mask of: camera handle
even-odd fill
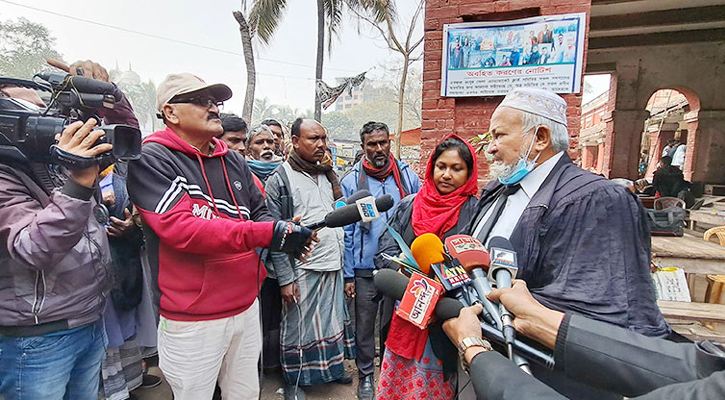
[[[102,157],[93,157],[79,156],[68,152],[60,148],[55,144],[51,146],[50,151],[51,159],[53,163],[63,166],[71,170],[82,170],[99,164]]]

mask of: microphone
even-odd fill
[[[443,244],[439,238],[435,235],[430,233],[426,233],[415,239],[411,246],[411,251],[422,272],[431,277],[435,276],[442,285],[446,292],[451,292],[458,300],[467,305],[471,304],[470,300],[467,296],[467,291],[462,290],[463,287],[470,284],[471,280],[467,273],[460,265],[457,260],[453,259],[445,252]]]
[[[363,189],[354,193],[348,198],[347,199],[343,199],[344,201],[347,205],[354,204],[355,204],[357,200],[368,197],[372,196],[371,192],[369,190]]]
[[[463,267],[472,277],[472,285],[485,310],[500,330],[502,328],[502,324],[500,315],[494,304],[485,297],[492,290],[490,286],[484,271],[488,270],[490,263],[489,254],[479,240],[469,235],[454,235],[447,238],[445,242],[445,246],[451,256],[459,261]]]
[[[409,283],[409,279],[393,270],[386,269],[376,270],[373,276],[373,281],[376,288],[383,294],[397,300],[401,299]],[[514,340],[513,345],[516,350],[531,360],[549,369],[553,369],[555,364],[553,356],[543,351],[525,343],[519,340]],[[442,320],[458,317],[461,309],[465,306],[460,301],[445,297],[441,297],[435,306],[434,312],[436,316]],[[487,324],[482,322],[481,326],[483,333],[488,339],[501,344],[505,344],[505,338],[501,331]]]
[[[363,204],[361,212],[361,201],[368,198],[358,199],[356,203],[347,205],[339,208],[327,214],[324,220],[305,226],[312,230],[317,230],[325,227],[336,228],[341,227],[355,223],[367,218],[369,220],[375,219],[379,217],[378,211],[387,211],[393,207],[393,199],[391,195],[387,194],[378,198],[373,202]]]
[[[346,205],[355,204],[357,200],[367,197],[372,196],[369,190],[363,189],[356,192],[348,198],[343,197],[337,200],[334,204],[334,208],[337,209],[342,207]]]
[[[115,90],[114,84],[82,76],[73,76],[67,73],[53,72],[43,72],[36,75],[41,79],[56,87],[62,88],[63,90],[73,88],[82,93],[97,94],[112,95]]]
[[[430,233],[426,233],[417,237],[411,244],[410,248],[413,256],[420,269],[421,273],[427,276],[431,276],[430,272],[432,264],[440,263],[444,261],[443,253],[444,253],[443,245],[439,238],[434,234]]]
[[[486,295],[492,291],[485,272],[490,269],[490,255],[481,242],[476,238],[466,235],[454,235],[447,238],[445,244],[446,248],[452,257],[458,259],[463,267],[472,277],[472,285],[481,302],[484,307],[484,311],[488,313],[490,318],[499,330],[503,330],[503,323],[502,316],[492,302],[487,299]],[[519,367],[523,369],[527,373],[531,374],[527,361],[518,355],[514,355],[513,359]]]
[[[490,239],[489,243],[490,253],[490,264],[488,278],[496,282],[497,288],[511,288],[511,279],[515,278],[518,269],[517,262],[517,255],[512,245],[509,240],[498,236]],[[502,330],[506,340],[506,344],[509,349],[509,357],[513,358],[513,350],[512,346],[515,336],[515,330],[512,324],[513,315],[501,304],[499,306],[503,326]]]

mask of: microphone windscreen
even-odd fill
[[[375,202],[376,207],[379,212],[384,212],[389,210],[393,207],[394,203],[393,197],[389,194],[386,194],[376,199]]]
[[[392,298],[396,300],[402,299],[410,279],[393,270],[389,269],[381,269],[376,272],[373,277],[374,286],[384,295]],[[463,307],[463,304],[457,300],[445,297],[441,297],[437,302],[435,309],[435,315],[442,320],[458,317],[460,311]]]
[[[440,263],[445,261],[443,244],[439,238],[435,234],[429,233],[425,233],[414,240],[411,245],[411,252],[420,269],[425,275],[430,276],[431,264]]]
[[[507,250],[514,251],[514,250],[513,246],[509,240],[503,237],[498,236],[494,236],[496,237],[492,237],[489,241],[488,244],[489,249],[494,248],[498,248]]]
[[[360,212],[356,204],[351,204],[339,208],[329,213],[325,218],[325,226],[331,228],[336,228],[341,227],[355,223],[361,220]]]
[[[363,189],[356,192],[346,199],[345,203],[349,205],[351,204],[355,204],[356,201],[363,198],[371,196],[371,194],[369,190]]]
[[[380,269],[374,274],[373,279],[374,286],[383,294],[396,300],[401,300],[410,279],[391,269]]]
[[[438,301],[435,308],[435,314],[438,318],[442,320],[446,320],[452,318],[458,318],[460,311],[464,306],[461,302],[455,299],[445,297],[441,297]]]
[[[478,239],[468,235],[454,235],[446,238],[445,245],[450,255],[458,260],[467,272],[471,272],[475,268],[481,268],[486,272],[490,264],[490,257],[488,252]]]

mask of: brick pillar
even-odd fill
[[[606,132],[606,141],[604,163],[602,173],[609,178],[625,178],[633,180],[637,179],[641,138],[644,128],[644,122],[649,116],[649,112],[638,108],[637,101],[638,82],[640,67],[637,60],[618,61],[616,74],[610,79],[610,99],[609,110],[613,110],[604,119],[607,125]]]
[[[725,184],[725,162],[723,158],[725,150],[725,111],[719,110],[701,110],[685,114],[685,120],[688,126],[687,149],[684,173],[686,179],[696,182],[703,182],[717,184]]]
[[[659,162],[664,148],[669,140],[674,138],[675,131],[670,129],[669,125],[677,125],[675,124],[667,124],[669,129],[665,130],[663,125],[662,130],[653,132],[650,133],[650,144],[648,165],[645,177],[652,178],[654,173],[658,167]]]
[[[441,68],[443,29],[443,24],[477,21],[495,21],[510,20],[540,15],[550,15],[583,12],[590,13],[592,0],[427,0],[424,27],[425,35],[421,138],[421,170],[423,171],[430,155],[436,144],[446,135],[454,133],[465,139],[487,131],[489,126],[491,115],[504,96],[466,98],[445,98],[440,96],[441,86]],[[567,114],[571,145],[570,150],[573,160],[578,157],[578,137],[580,128],[581,108],[581,94],[563,95],[568,105]],[[478,156],[478,168],[479,184],[487,181],[488,167],[482,154]],[[586,63],[586,52],[589,23],[587,19],[585,38],[584,65]]]

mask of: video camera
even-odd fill
[[[50,92],[50,102],[46,108],[38,108],[23,100],[5,97],[0,97],[0,158],[7,158],[22,162],[43,162],[59,164],[71,169],[83,169],[103,162],[139,159],[141,149],[141,132],[138,128],[119,124],[98,127],[106,133],[95,144],[109,143],[113,145],[113,149],[94,158],[76,156],[55,147],[56,135],[60,134],[67,125],[76,121],[88,121],[91,117],[100,122],[99,112],[113,108],[120,99],[115,97],[116,87],[112,84],[84,77],[60,73],[41,73],[36,75],[42,82],[11,78],[0,77],[0,89],[10,86]]]

